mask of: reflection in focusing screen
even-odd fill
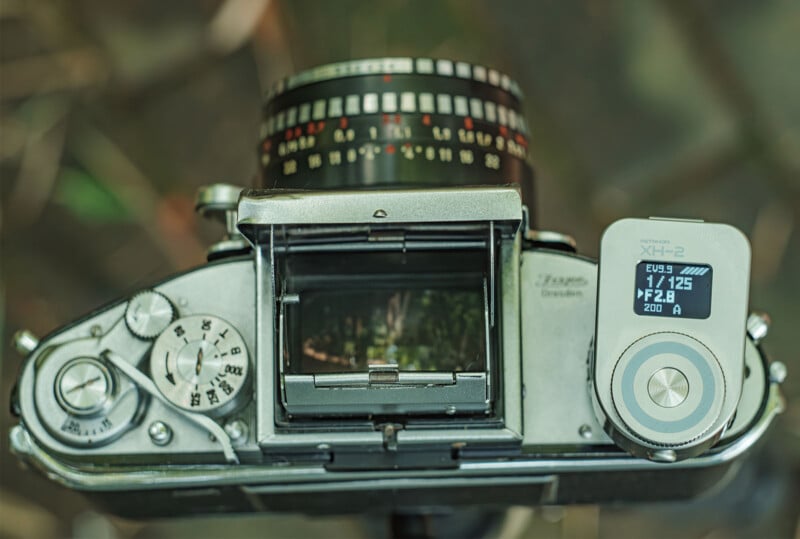
[[[388,290],[340,290],[306,291],[298,307],[297,328],[293,342],[295,349],[287,369],[294,374],[307,374],[331,372],[366,371],[370,365],[397,365],[401,371],[483,371],[485,367],[485,339],[481,289],[468,290],[395,288]]]

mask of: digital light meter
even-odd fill
[[[592,375],[596,402],[608,433],[621,445],[636,455],[655,460],[672,461],[700,454],[717,441],[736,411],[744,375],[744,331],[747,311],[750,258],[749,243],[743,234],[731,226],[697,221],[652,218],[648,219],[624,219],[611,225],[602,237],[599,267],[596,339]]]

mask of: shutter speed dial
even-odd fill
[[[207,315],[194,315],[179,319],[168,326],[155,342],[151,355],[151,372],[156,385],[165,397],[176,406],[187,411],[203,413],[216,417],[222,416],[234,410],[246,401],[250,394],[245,390],[249,377],[249,360],[246,346],[241,336],[234,327],[218,317]]]

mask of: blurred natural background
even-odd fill
[[[790,367],[784,390],[790,402],[763,449],[728,490],[701,502],[640,507],[516,508],[494,534],[499,537],[798,537],[798,490],[800,486],[800,184],[800,3],[796,0],[631,0],[625,1],[289,0],[0,0],[0,193],[2,197],[2,284],[0,310],[2,349],[0,406],[5,409],[21,360],[7,344],[14,330],[26,327],[40,336],[98,306],[174,272],[203,263],[205,247],[222,232],[193,216],[193,195],[198,186],[216,181],[244,184],[254,182],[261,96],[273,81],[299,70],[330,61],[388,55],[444,57],[494,66],[516,78],[525,93],[532,152],[537,174],[539,227],[573,234],[584,254],[595,255],[602,227],[622,216],[673,215],[729,222],[748,234],[753,244],[752,307],[770,312],[773,322],[766,349]],[[13,418],[0,413],[0,537],[366,537],[386,533],[379,521],[358,518],[312,519],[294,515],[131,523],[97,514],[82,497],[20,467],[8,451],[7,432]]]

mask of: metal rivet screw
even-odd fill
[[[385,210],[381,209],[377,209],[373,214],[374,219],[375,218],[384,218],[388,217],[388,213]]]
[[[96,324],[91,326],[89,331],[91,336],[94,337],[98,337],[102,335],[102,328],[101,326]]]
[[[12,342],[15,350],[22,356],[26,356],[33,352],[39,344],[39,340],[33,333],[28,330],[19,330],[13,335]]]
[[[225,424],[224,429],[233,443],[237,443],[246,440],[247,436],[247,426],[241,419],[236,419],[230,421]]]
[[[446,407],[445,412],[448,415],[453,415],[455,414],[457,410],[455,406],[451,405],[450,405]]]
[[[161,421],[156,421],[151,423],[148,429],[148,433],[153,443],[160,446],[164,446],[170,443],[173,433],[171,428],[165,423]]]
[[[787,368],[783,362],[777,361],[773,361],[769,367],[769,374],[771,382],[780,384],[783,383],[787,376],[788,372]]]
[[[580,436],[586,439],[588,439],[592,438],[593,434],[592,430],[590,426],[586,424],[582,424],[584,425],[581,425],[578,432],[579,432]]]
[[[663,450],[655,450],[648,453],[648,458],[653,461],[670,463],[677,461],[677,453],[673,450],[665,449]]]
[[[755,312],[749,315],[747,319],[746,326],[747,332],[757,345],[767,335],[771,321],[769,316],[765,313]]]

